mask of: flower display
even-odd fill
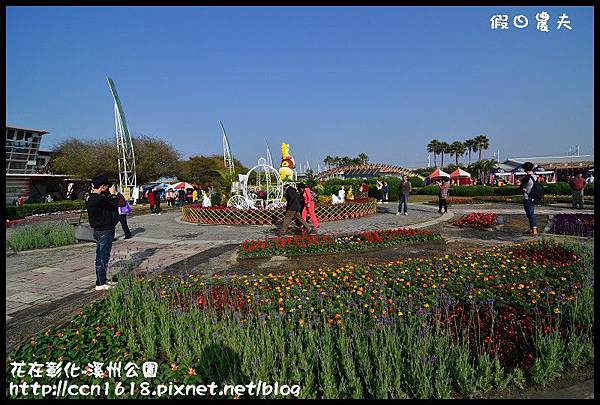
[[[475,213],[470,213],[464,216],[454,223],[456,225],[461,227],[480,228],[490,228],[497,225],[498,215],[494,213],[483,213],[473,212]]]
[[[594,237],[594,214],[556,214],[554,217],[551,232],[557,234],[587,237]]]
[[[440,235],[427,230],[417,230],[409,228],[399,228],[397,229],[368,231],[356,233],[321,235],[310,235],[283,237],[260,240],[247,240],[242,243],[239,249],[239,257],[261,257],[277,255],[312,254],[348,251],[353,251],[376,247],[384,247],[402,243],[423,241],[440,239]]]
[[[539,342],[555,337],[565,341],[565,361],[577,363],[567,352],[593,361],[593,307],[593,269],[589,268],[589,258],[572,246],[553,241],[539,240],[456,254],[442,254],[428,258],[403,258],[393,261],[278,273],[229,274],[225,277],[195,274],[123,279],[105,299],[85,307],[69,324],[37,335],[7,354],[7,375],[11,370],[10,361],[71,361],[86,364],[91,361],[129,361],[133,359],[161,359],[156,382],[179,381],[198,383],[218,378],[222,370],[243,370],[247,378],[295,377],[306,390],[303,395],[314,398],[369,397],[389,397],[405,386],[414,387],[409,396],[418,398],[449,397],[448,393],[430,390],[425,382],[438,381],[438,365],[451,368],[463,361],[473,365],[472,378],[488,378],[481,367],[488,359],[511,373],[526,370],[534,376],[538,375],[544,356]],[[461,395],[470,396],[474,392],[459,375],[445,374],[449,386],[460,387]],[[505,373],[496,368],[496,379]],[[79,381],[90,381],[84,375]],[[377,375],[368,376],[375,368]],[[235,368],[224,367],[233,362]]]

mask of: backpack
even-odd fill
[[[543,185],[533,178],[534,177],[528,176],[532,179],[533,183],[533,186],[529,194],[528,194],[531,200],[532,199],[534,203],[538,203],[542,201],[544,197],[544,193],[545,191]]]

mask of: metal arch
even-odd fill
[[[119,181],[121,190],[127,189],[132,190],[137,187],[137,179],[135,165],[135,156],[132,139],[125,119],[125,115],[113,80],[109,77],[106,77],[114,100],[115,118],[115,132],[118,151]]]
[[[229,171],[231,177],[235,171],[234,162],[231,153],[230,145],[223,125],[222,121],[219,121],[222,131],[223,136],[224,164]]]
[[[264,182],[266,197],[266,206],[273,202],[280,201],[283,197],[283,183],[278,171],[274,167],[264,163],[259,163],[259,164],[250,169],[247,174],[249,179],[252,172],[257,173],[257,180],[262,173],[264,176]],[[247,182],[243,190],[243,195],[249,200],[250,194],[248,188]],[[276,185],[272,184],[272,180],[271,176],[274,176],[276,180]]]

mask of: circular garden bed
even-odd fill
[[[243,210],[227,207],[215,207],[205,208],[198,206],[184,206],[182,209],[182,217],[184,221],[195,223],[240,225],[244,224],[261,225],[274,224],[283,221],[285,214],[285,208],[278,209],[266,210],[255,209]],[[315,213],[320,222],[324,222],[341,220],[361,217],[376,213],[377,204],[375,198],[370,198],[363,202],[347,202],[342,204],[328,205],[316,205],[315,209]]]

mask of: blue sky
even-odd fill
[[[507,157],[567,154],[569,146],[579,144],[581,154],[593,152],[593,7],[486,7],[292,7],[287,8],[194,7],[7,7],[6,124],[50,130],[41,146],[49,150],[56,142],[71,136],[84,139],[105,138],[114,135],[113,104],[105,76],[114,78],[132,135],[143,134],[166,139],[185,156],[222,153],[222,143],[218,121],[222,119],[231,141],[233,155],[249,166],[265,153],[265,137],[269,142],[275,160],[279,161],[281,141],[289,143],[296,161],[308,161],[314,168],[326,155],[353,156],[365,151],[372,161],[417,168],[427,165],[426,143],[435,138],[451,142],[485,134],[490,138],[491,148],[483,154],[488,158],[499,148],[502,161]],[[489,19],[496,14],[509,14],[511,22],[509,31],[491,30]],[[550,14],[548,34],[536,30],[535,15],[544,10]],[[529,26],[518,31],[512,24],[512,17],[521,14],[528,18]],[[566,12],[573,28],[556,30],[558,16]]]

